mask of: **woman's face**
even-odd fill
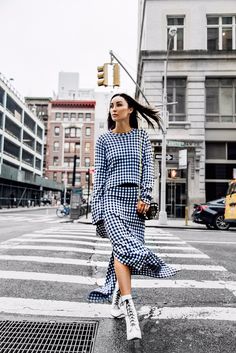
[[[133,110],[133,108],[129,108],[128,105],[127,101],[122,97],[120,96],[116,96],[111,100],[110,107],[110,113],[113,121],[117,122],[118,121],[127,120],[125,119],[129,120],[129,117]]]

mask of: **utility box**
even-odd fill
[[[82,199],[82,188],[80,187],[73,187],[71,191],[71,195],[70,206],[71,209],[70,214],[70,219],[73,220],[79,219],[81,213]]]

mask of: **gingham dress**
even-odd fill
[[[88,299],[92,302],[101,302],[110,301],[116,282],[116,277],[114,267],[114,257],[123,264],[130,267],[132,275],[143,275],[158,278],[163,278],[175,275],[177,270],[166,264],[164,261],[145,246],[144,241],[145,221],[138,214],[136,210],[139,190],[138,186],[124,187],[119,185],[126,183],[132,183],[141,186],[141,198],[145,203],[150,203],[153,183],[153,165],[151,145],[148,135],[144,130],[132,129],[130,132],[117,134],[109,131],[102,135],[98,140],[96,145],[95,164],[95,173],[94,188],[92,202],[92,220],[93,224],[104,222],[97,226],[101,235],[109,237],[112,247],[112,251],[106,275],[104,286],[97,288],[90,292]],[[142,164],[141,181],[140,179],[140,151],[142,156]]]

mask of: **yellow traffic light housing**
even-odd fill
[[[98,66],[97,68],[98,74],[97,73],[98,80],[97,82],[98,86],[108,86],[108,65],[110,65],[106,63],[102,66]]]
[[[118,63],[115,63],[113,66],[113,87],[118,86],[119,88],[120,84],[120,68]]]

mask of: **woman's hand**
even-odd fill
[[[146,203],[141,200],[139,200],[137,204],[137,212],[141,214],[145,214],[148,210],[150,206],[148,206],[150,205]]]

